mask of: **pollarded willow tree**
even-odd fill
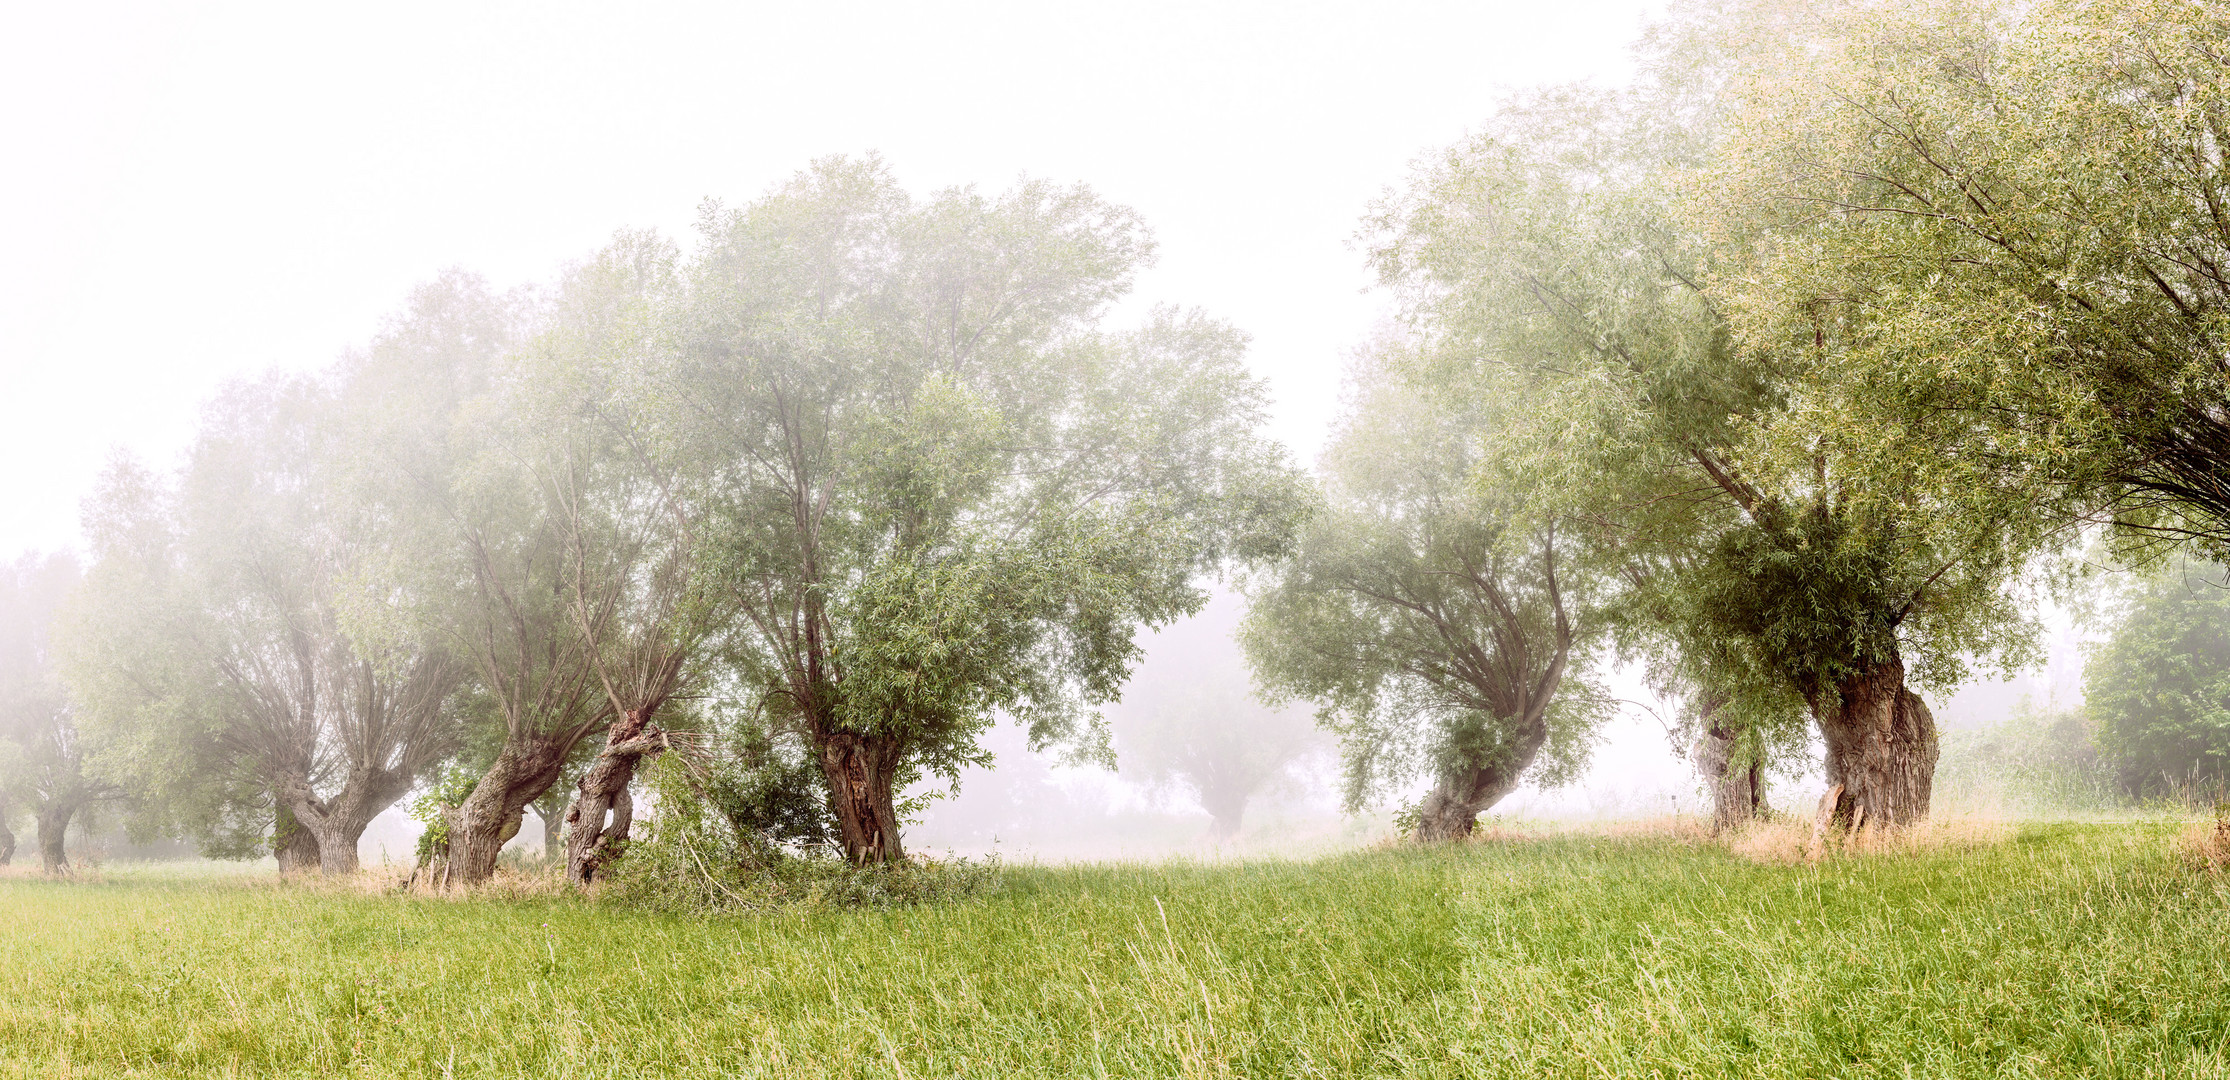
[[[1373,358],[1358,370],[1354,402],[1320,461],[1324,505],[1304,528],[1294,558],[1253,587],[1244,640],[1259,682],[1273,695],[1315,700],[1321,722],[1342,738],[1350,809],[1425,777],[1433,784],[1418,811],[1417,839],[1442,840],[1470,836],[1478,817],[1528,778],[1551,784],[1577,774],[1608,709],[1590,674],[1592,645],[1602,633],[1591,611],[1603,581],[1559,519],[1528,517],[1520,504],[1475,482],[1483,443],[1492,437],[1480,412],[1417,392]]]
[[[1686,187],[1706,224],[1743,240],[1716,288],[1743,347],[1772,350],[1816,338],[1824,341],[1802,422],[1836,434],[1876,473],[1928,470],[1941,486],[2032,488],[2045,510],[2117,520],[2126,539],[2197,540],[2218,556],[2230,542],[2230,71],[2230,11],[2218,3],[2177,0],[1933,0],[1907,4],[1754,4],[1751,19],[1802,17],[1793,32],[1768,38],[1726,82],[1735,105],[1725,150]]]
[[[1244,657],[1235,637],[1244,613],[1244,597],[1228,592],[1219,594],[1194,620],[1159,636],[1125,688],[1115,726],[1115,745],[1123,772],[1154,785],[1188,786],[1211,817],[1210,839],[1227,840],[1236,837],[1251,801],[1298,777],[1295,769],[1324,744],[1306,706],[1270,707],[1254,692]]]
[[[333,396],[314,378],[276,378],[229,388],[206,412],[202,431],[173,487],[126,464],[114,471],[90,506],[97,560],[68,632],[72,689],[113,746],[106,765],[174,830],[200,839],[212,854],[243,854],[267,845],[285,870],[316,867],[335,875],[358,869],[358,841],[369,823],[457,747],[460,723],[448,703],[464,672],[424,638],[369,642],[345,626],[345,584],[371,525],[335,482]]]
[[[671,368],[669,320],[680,307],[676,249],[651,233],[623,233],[602,252],[570,271],[518,363],[520,391],[510,406],[523,417],[510,443],[548,493],[566,553],[563,595],[611,718],[602,750],[584,766],[564,818],[569,881],[584,884],[623,849],[633,819],[631,784],[642,761],[670,742],[657,717],[668,702],[702,689],[716,675],[716,646],[736,615],[738,596],[708,557],[721,538],[717,482],[730,460],[693,454],[685,416],[674,415],[657,377]]]
[[[1767,814],[1768,773],[1797,767],[1809,756],[1804,699],[1786,679],[1743,662],[1748,658],[1708,647],[1687,647],[1685,640],[1712,636],[1706,614],[1682,589],[1714,571],[1697,556],[1654,551],[1597,534],[1597,544],[1619,561],[1620,601],[1606,605],[1602,615],[1619,656],[1637,660],[1659,699],[1675,703],[1679,711],[1671,733],[1692,760],[1711,802],[1714,832],[1741,828]],[[1609,520],[1598,517],[1588,522],[1599,529]]]
[[[27,554],[0,569],[0,789],[32,812],[43,868],[49,875],[69,872],[66,839],[69,824],[107,803],[121,799],[126,793],[98,771],[96,758],[107,748],[100,738],[81,729],[75,707],[59,675],[54,630],[58,615],[81,580],[81,569],[69,556]]]
[[[369,636],[402,641],[425,635],[468,663],[491,750],[484,773],[444,823],[446,879],[470,884],[492,877],[500,849],[518,830],[526,808],[556,784],[581,742],[608,726],[614,709],[597,676],[596,639],[583,628],[570,512],[550,471],[568,432],[540,430],[550,411],[538,405],[546,394],[563,392],[540,385],[524,347],[544,315],[521,297],[498,295],[469,275],[449,274],[419,290],[365,352],[343,363],[337,379],[353,442],[343,483],[380,519],[355,580],[354,618]]]
[[[951,778],[982,756],[979,737],[998,713],[1026,723],[1033,743],[1104,758],[1106,734],[1094,707],[1114,697],[1136,656],[1135,633],[1198,608],[1200,574],[1280,550],[1302,498],[1282,450],[1259,434],[1265,394],[1241,364],[1244,336],[1203,316],[1161,310],[1135,331],[1103,332],[1098,322],[1150,257],[1151,240],[1133,214],[1082,189],[1027,181],[994,198],[964,188],[911,198],[878,161],[830,159],[742,210],[709,209],[644,397],[658,448],[704,479],[714,538],[699,579],[737,606],[721,655],[777,727],[798,733],[815,749],[847,857],[863,863],[903,857],[898,792],[921,776]]]
[[[1934,720],[1909,683],[1950,685],[1971,657],[2018,655],[2028,636],[2007,587],[2041,537],[2030,488],[1944,484],[1931,472],[1875,469],[1872,448],[1795,421],[1841,342],[1827,331],[1803,340],[1735,339],[1713,289],[1743,235],[1692,226],[1682,182],[1723,150],[1726,72],[1740,66],[1748,25],[1708,22],[1680,28],[1629,95],[1551,94],[1509,107],[1480,135],[1429,163],[1373,220],[1374,254],[1383,282],[1399,291],[1421,343],[1417,377],[1497,406],[1502,415],[1487,471],[1530,490],[1535,511],[1566,514],[1600,557],[1642,569],[1621,606],[1656,625],[1680,669],[1708,692],[1801,695],[1827,745],[1827,777],[1842,792],[1837,818],[1904,824],[1927,814],[1936,752]],[[1752,694],[1758,718],[1788,715]]]

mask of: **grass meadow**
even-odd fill
[[[2230,1078],[2230,878],[2191,857],[2181,821],[2029,825],[1813,857],[1770,835],[1727,846],[1666,829],[1500,836],[1437,850],[1391,847],[1303,862],[1009,866],[985,897],[906,910],[807,909],[701,918],[647,913],[523,884],[464,899],[151,868],[107,871],[87,882],[0,881],[0,1076],[1067,1077],[2141,1076]]]

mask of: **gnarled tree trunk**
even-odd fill
[[[664,748],[663,734],[652,721],[656,704],[626,711],[608,730],[606,747],[581,775],[577,796],[565,816],[567,880],[576,885],[588,885],[600,868],[620,852],[631,828],[632,802],[628,788],[642,760]]]
[[[7,826],[8,809],[5,800],[0,800],[0,866],[10,866],[17,842],[15,835]]]
[[[1764,761],[1748,732],[1719,717],[1727,699],[1713,696],[1704,701],[1701,708],[1702,731],[1697,744],[1697,767],[1713,799],[1713,833],[1740,828],[1760,818],[1764,810]]]
[[[43,871],[50,875],[68,874],[70,868],[65,849],[66,830],[77,808],[74,802],[55,801],[39,809],[36,820],[36,830],[41,852]]]
[[[292,812],[283,803],[276,812],[273,839],[273,855],[282,874],[291,874],[318,869],[321,865],[321,853],[315,835],[298,821]]]
[[[477,884],[492,878],[501,848],[518,831],[526,805],[542,795],[559,778],[571,746],[561,740],[543,736],[517,736],[508,741],[474,789],[452,816],[445,884]]]
[[[831,792],[831,807],[837,819],[846,856],[854,864],[901,862],[905,856],[894,805],[894,776],[904,748],[896,739],[866,736],[839,730],[821,743],[821,761]]]
[[[1490,763],[1468,763],[1444,773],[1422,803],[1414,837],[1420,843],[1467,839],[1474,833],[1478,817],[1516,788],[1526,768],[1530,766],[1547,739],[1547,726],[1535,723],[1503,759]]]
[[[399,798],[408,788],[408,778],[385,771],[362,769],[353,770],[338,793],[328,800],[317,797],[303,776],[286,777],[278,786],[280,798],[300,830],[312,836],[310,863],[327,876],[353,875],[360,868],[359,841],[371,820]]]
[[[1826,744],[1826,780],[1832,789],[1840,785],[1841,795],[1832,811],[1831,823],[1846,827],[1856,824],[1908,825],[1925,819],[1929,811],[1934,770],[1940,751],[1933,717],[1922,700],[1905,685],[1902,661],[1893,657],[1841,680],[1832,693],[1811,693],[1809,702]]]

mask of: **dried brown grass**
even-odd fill
[[[2221,873],[2230,869],[2230,807],[2219,807],[2212,818],[2193,822],[2180,836],[2182,847],[2194,864],[2214,873]]]
[[[363,866],[355,874],[330,877],[316,872],[244,875],[238,880],[246,887],[336,897],[398,895],[462,901],[485,899],[504,900],[542,899],[572,894],[561,875],[500,865],[491,881],[475,886],[441,886],[425,873],[414,874],[411,866],[400,864],[372,864]]]
[[[0,879],[11,880],[98,880],[99,872],[97,867],[78,868],[57,877],[44,872],[34,860],[28,864],[19,862],[0,867]]]
[[[1590,830],[1610,838],[1664,840],[1685,844],[1706,844],[1713,840],[1709,820],[1692,816],[1666,816],[1661,817],[1608,822]]]
[[[1814,821],[1785,815],[1727,832],[1718,840],[1735,855],[1756,862],[1789,865],[1842,856],[1891,856],[1978,849],[2004,842],[2013,833],[2009,825],[1993,814],[1972,813],[1940,816],[1909,826],[1867,825],[1857,830],[1818,830]]]

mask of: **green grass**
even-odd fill
[[[1013,868],[989,898],[915,910],[801,912],[695,920],[566,900],[395,898],[286,887],[230,877],[121,873],[95,884],[0,881],[0,1075],[49,1076],[1311,1076],[2230,1076],[2230,885],[2179,862],[2169,824],[2034,826],[1982,850],[1840,858],[1798,867],[1750,864],[1706,845],[1570,836],[1439,851],[1385,850],[1301,863]]]

